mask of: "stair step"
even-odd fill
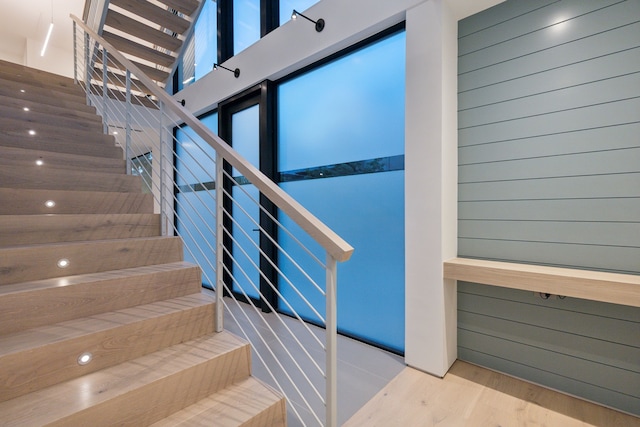
[[[151,237],[149,238],[139,238],[62,243],[58,243],[0,248],[0,285],[45,279],[136,267],[148,265],[165,264],[182,260],[182,240],[178,237]],[[58,262],[61,258],[68,260],[68,265],[63,268],[58,267]]]
[[[265,426],[274,427],[286,427],[286,411],[285,400],[271,389],[251,376],[245,380],[230,386],[154,424],[150,427],[202,426],[205,427],[214,425],[218,427],[261,427]]]
[[[96,114],[95,108],[84,105],[79,108],[71,108],[60,105],[50,105],[25,99],[0,95],[0,105],[9,108],[15,108],[23,111],[23,107],[27,107],[31,112],[51,115],[65,119],[72,119],[83,120],[102,124],[102,120],[100,116]]]
[[[149,47],[142,45],[120,36],[104,30],[102,35],[105,40],[113,45],[119,51],[136,57],[167,68],[171,68],[176,59],[176,58]]]
[[[115,73],[108,70],[107,73],[107,81],[115,86],[126,87],[126,75]],[[132,95],[136,92],[147,94],[151,93],[142,82],[131,76],[132,103],[136,103],[136,98]],[[103,81],[103,71],[101,67],[93,69],[97,80]],[[122,96],[117,96],[114,91],[109,91],[108,96],[112,99],[126,100],[126,95],[122,93]],[[93,85],[92,88],[92,93],[100,93],[102,86]]]
[[[230,385],[248,377],[250,369],[250,349],[248,345],[229,333],[221,332],[161,350],[124,363],[0,403],[0,424],[6,427],[32,425],[122,426],[144,426],[160,420]]]
[[[175,33],[182,34],[189,28],[190,22],[176,15],[164,8],[159,7],[149,1],[143,0],[111,0],[110,5],[116,6],[154,23],[161,27],[166,28]]]
[[[0,188],[0,215],[16,215],[21,214],[25,215],[42,214],[71,214],[126,213],[152,213],[154,201],[152,194],[81,191],[47,190]],[[49,208],[46,204],[47,200],[55,202],[54,206]]]
[[[159,2],[164,4],[171,8],[180,12],[190,17],[197,9],[199,5],[199,0],[158,0]]]
[[[55,170],[47,168],[35,168],[23,169],[19,166],[10,165],[0,169],[0,182],[13,188],[91,191],[106,192],[140,192],[142,188],[142,180],[140,176],[120,174],[67,170]]]
[[[64,101],[63,105],[67,104],[71,108],[75,105],[86,105],[86,96],[79,87],[68,89],[49,86],[40,83],[34,80],[17,81],[13,79],[2,78],[0,75],[0,94],[7,96],[14,96],[19,99],[30,99],[44,102],[42,103],[55,105]],[[51,97],[56,97],[57,101],[46,101]]]
[[[197,265],[182,261],[172,263],[64,277],[0,286],[0,330],[3,335],[41,326],[67,321],[79,317],[86,317],[107,312],[197,293],[201,290],[201,273]]]
[[[116,146],[114,138],[110,135],[94,135],[93,140],[89,140],[82,144],[82,140],[49,138],[41,134],[37,134],[33,136],[22,135],[26,130],[20,134],[6,134],[2,128],[0,128],[0,146],[45,151],[55,153],[59,153],[74,154],[97,157],[102,157],[122,160],[124,155],[121,147]],[[103,139],[102,143],[97,139]]]
[[[182,45],[182,40],[159,30],[146,25],[114,10],[108,10],[106,15],[105,26],[121,31],[125,33],[166,49],[173,52],[179,52]]]
[[[125,172],[125,160],[119,159],[61,153],[49,151],[24,149],[12,147],[0,146],[0,167],[3,167],[12,165],[19,166],[23,169],[31,169],[64,170],[87,171],[104,173],[121,174]],[[41,166],[35,163],[38,160],[42,162]]]
[[[25,84],[32,88],[39,88],[43,90],[49,90],[70,95],[75,97],[82,98],[83,96],[83,92],[78,85],[75,84],[72,79],[65,79],[56,81],[26,76],[18,72],[4,70],[0,68],[0,80],[4,83],[11,82],[22,85]]]
[[[69,214],[67,215],[0,215],[0,247],[61,242],[71,242],[95,240],[120,239],[131,237],[151,237],[160,235],[160,214]]]
[[[71,130],[77,129],[78,130],[102,133],[103,129],[103,125],[101,121],[94,119],[90,120],[78,118],[68,118],[57,114],[43,113],[35,111],[24,111],[23,108],[17,108],[0,104],[0,117],[7,119],[17,120],[37,126],[41,124],[51,126],[55,126],[67,128]]]
[[[19,77],[20,81],[33,81],[46,86],[61,86],[67,88],[75,87],[77,92],[78,87],[71,78],[18,64],[6,61],[0,60],[0,72],[3,74],[12,74]]]
[[[209,334],[213,332],[215,306],[213,298],[202,293],[198,293],[172,299],[76,319],[56,324],[43,326],[0,337],[0,364],[3,368],[0,372],[0,401],[8,400],[55,384],[131,360],[159,350]],[[78,364],[78,356],[88,351],[93,357],[90,363],[83,365]],[[28,316],[30,312],[25,312],[22,316]]]
[[[76,126],[72,127],[66,124],[49,123],[31,120],[27,117],[18,119],[4,116],[0,116],[0,123],[3,135],[13,135],[22,137],[26,139],[39,139],[34,137],[44,138],[48,141],[52,141],[57,140],[62,141],[75,140],[78,145],[94,142],[115,145],[115,139],[110,135],[106,135],[102,133],[102,126],[96,126],[92,124],[89,130],[83,125],[77,123]],[[31,135],[27,132],[32,129],[36,131],[36,135]]]

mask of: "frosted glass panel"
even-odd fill
[[[259,263],[259,233],[257,224],[259,220],[259,209],[253,200],[258,201],[259,193],[253,185],[242,185],[242,189],[236,184],[232,190],[233,198],[237,201],[233,208],[233,217],[237,223],[233,223],[232,230],[233,236],[238,242],[233,244],[233,255],[236,262],[233,266],[233,274],[236,282],[232,288],[236,291],[244,290],[248,296],[255,298],[260,297],[258,292],[260,281],[260,277],[258,269]],[[259,106],[255,105],[232,115],[232,146],[243,157],[255,166],[259,168]],[[234,169],[232,175],[236,177],[240,174]]]
[[[405,33],[401,32],[285,83],[279,86],[278,128],[279,132],[279,170],[282,171],[404,154],[404,94],[405,62]]]
[[[260,5],[260,0],[233,0],[234,55],[237,54],[260,39],[260,18],[261,14]]]
[[[341,331],[398,351],[404,351],[404,170],[382,173],[284,183],[281,187],[357,249],[350,260],[338,266],[338,324]],[[324,298],[304,280],[291,263],[281,260],[281,268],[294,284],[303,284],[302,293],[313,302],[318,312],[324,316]],[[284,280],[280,280],[280,290],[285,298],[308,319],[317,320],[316,316],[301,300]],[[280,241],[284,249],[305,258],[301,250],[285,233],[281,233]],[[304,264],[313,272],[315,281],[324,288],[324,273],[310,260]],[[297,228],[290,219],[281,215],[283,224],[292,231]],[[287,313],[291,311],[282,302],[279,308]],[[317,256],[324,261],[325,257],[323,252],[316,250]],[[307,237],[296,232],[297,237],[309,242]]]
[[[179,186],[201,182],[213,182],[215,179],[215,151],[198,136],[195,133],[189,126],[185,126],[181,129],[178,129],[176,133],[176,154],[178,158],[176,161],[176,181]],[[201,119],[204,124],[216,134],[218,130],[218,114],[214,113]]]
[[[279,9],[280,16],[279,19],[280,26],[286,22],[291,19],[293,9],[303,13],[310,7],[320,0],[280,0]],[[315,17],[310,17],[313,19]]]
[[[195,80],[199,79],[203,76],[211,71],[213,64],[217,62],[217,5],[216,1],[206,0],[195,27]]]

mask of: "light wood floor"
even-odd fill
[[[568,427],[587,426],[610,427],[640,427],[640,419],[587,402],[457,360],[443,380],[411,368],[406,368],[346,423],[345,427],[365,426],[369,427],[378,426],[420,427],[435,426],[482,426],[519,427],[523,426]]]

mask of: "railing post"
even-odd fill
[[[73,21],[73,44],[74,66],[74,83],[78,85],[77,66],[78,68],[77,53],[77,25],[75,21]]]
[[[215,289],[216,295],[216,317],[215,328],[216,332],[222,332],[224,327],[224,308],[223,304],[224,288],[224,249],[223,245],[224,227],[223,221],[224,217],[223,204],[224,197],[223,190],[223,182],[224,178],[223,169],[224,158],[216,151],[216,159],[215,163],[216,171],[215,187],[216,217],[216,285]]]
[[[108,135],[108,123],[107,100],[108,96],[107,79],[107,69],[108,55],[107,50],[103,45],[103,79],[102,83],[103,87],[103,100],[102,102],[103,106],[102,110],[103,126],[103,132]]]
[[[90,61],[90,38],[89,34],[85,32],[84,42],[85,52],[85,81],[86,99],[87,105],[92,105],[90,104],[91,82],[91,76],[89,67]]]
[[[131,166],[131,152],[130,154],[131,146],[131,81],[131,73],[127,68],[126,75],[126,110],[125,129],[126,133],[125,148],[127,174],[131,174],[132,169]]]
[[[327,252],[326,271],[326,416],[325,425],[328,427],[337,427],[337,261]]]
[[[164,153],[165,149],[164,144],[164,104],[161,100],[159,103],[160,114],[159,145],[159,152],[160,162],[159,166],[160,182],[160,195],[159,199],[160,203],[161,232],[162,236],[167,236],[167,218],[165,206],[165,190],[166,192],[165,183],[165,158]],[[153,176],[151,176],[151,181],[153,180]]]

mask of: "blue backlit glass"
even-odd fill
[[[242,51],[260,39],[260,19],[261,15],[260,4],[260,0],[233,0],[233,23],[234,55]]]

